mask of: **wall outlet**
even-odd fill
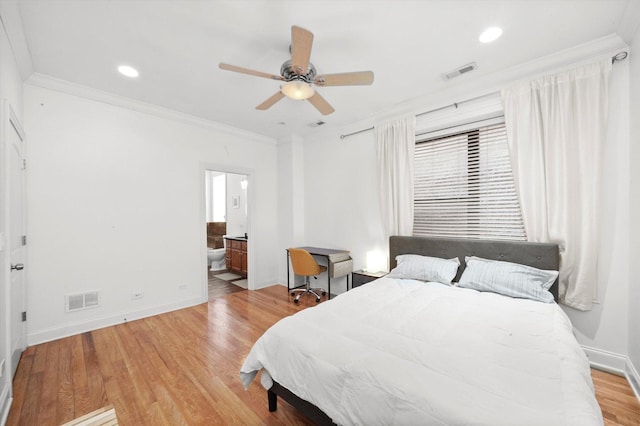
[[[143,291],[139,291],[131,294],[131,300],[140,299],[144,297],[144,293]]]
[[[187,290],[188,286],[187,284],[181,283],[182,284],[178,284],[178,289],[181,290]]]

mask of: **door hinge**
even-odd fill
[[[28,312],[24,311],[22,313],[22,322],[26,322],[27,320],[27,313]]]
[[[27,237],[28,236],[24,235],[22,237],[22,244],[24,247],[27,243]]]
[[[22,159],[22,170],[26,170],[27,165],[25,164],[27,164],[27,160],[26,159]]]

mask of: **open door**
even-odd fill
[[[9,335],[11,375],[15,374],[20,357],[26,346],[25,329],[26,311],[25,248],[26,243],[25,222],[25,181],[24,177],[26,165],[24,154],[24,133],[21,126],[11,108],[5,102],[4,109],[4,135],[6,147],[8,178],[8,191],[6,199],[8,203],[7,216],[8,222],[6,226],[10,276],[8,294],[7,319]]]

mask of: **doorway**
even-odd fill
[[[248,242],[249,238],[248,223],[249,204],[248,199],[248,175],[217,170],[205,170],[205,177],[206,234],[207,250],[208,299],[220,297],[234,292],[245,291],[248,287]]]
[[[16,371],[20,357],[26,346],[25,326],[26,316],[26,279],[24,270],[26,261],[25,202],[25,145],[24,132],[20,123],[8,102],[4,99],[0,104],[0,162],[3,172],[0,178],[0,238],[0,300],[0,420],[8,411],[13,377]]]

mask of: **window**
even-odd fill
[[[526,236],[512,174],[504,122],[420,141],[416,142],[414,180],[414,235],[487,239],[526,240]]]

